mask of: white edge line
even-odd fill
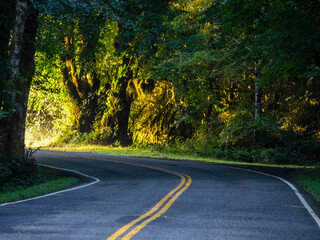
[[[91,182],[87,184],[82,185],[75,187],[63,190],[58,191],[40,196],[22,200],[11,202],[0,204],[0,207],[8,205],[12,205],[15,204],[29,201],[33,200],[47,197],[67,192],[76,190],[90,186],[99,182],[100,182],[100,179],[97,178],[74,170],[56,167],[43,164],[39,164],[37,165],[47,167],[49,168],[61,170],[78,174],[95,180],[96,181]]]
[[[300,201],[312,217],[314,219],[320,229],[320,220],[318,216],[315,213],[310,206],[303,197],[295,186],[286,180],[280,177],[273,175],[261,172],[258,171],[241,168],[236,167],[232,167],[224,166],[224,167],[241,170],[255,173],[271,177],[276,178],[287,184],[294,192],[299,199]]]

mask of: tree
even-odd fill
[[[115,76],[108,75],[109,81],[107,85],[111,87],[108,93],[109,108],[104,115],[105,123],[101,124],[107,128],[111,141],[118,141],[125,146],[133,142],[128,133],[129,120],[132,102],[135,100],[127,91],[131,87],[129,83],[134,79],[143,82],[149,77],[145,72],[146,68],[145,64],[152,53],[156,52],[158,37],[164,27],[163,23],[168,10],[168,1],[158,1],[124,1],[114,5],[113,10],[116,16],[117,24],[113,26],[116,30],[113,41],[113,51],[114,57],[108,57],[110,66],[114,66],[115,71],[108,71]]]
[[[0,83],[2,84],[6,81],[8,72],[9,71],[8,66],[9,65],[8,60],[8,50],[10,38],[10,31],[12,27],[14,19],[14,17],[15,1],[11,0],[12,1],[2,1],[0,4],[0,10],[1,8],[0,17],[0,62],[1,60],[0,68],[1,66],[0,73]],[[2,92],[1,97],[3,94]]]
[[[94,69],[95,59],[94,55],[95,49],[96,36],[92,36],[87,39],[84,37],[75,36],[76,27],[71,25],[71,28],[68,33],[64,36],[65,54],[60,56],[61,64],[61,74],[63,82],[66,88],[73,106],[73,113],[76,121],[76,125],[79,129],[81,133],[87,133],[91,131],[93,122],[95,118],[95,113],[97,105],[97,91],[100,86],[100,82],[97,76],[96,70]],[[90,50],[93,53],[88,56],[82,56],[89,53],[90,53]],[[80,45],[77,41],[81,41]]]
[[[173,83],[175,95],[177,102],[175,121],[175,133],[178,137],[189,138],[198,132],[199,129],[209,124],[224,107],[221,99],[222,97],[220,93],[224,90],[225,85],[222,80],[218,78],[216,73],[217,57],[217,49],[210,43],[217,38],[217,26],[211,14],[210,17],[207,13],[214,1],[208,0],[196,1],[186,1],[172,2],[170,6],[171,14],[165,24],[167,28],[158,51],[151,60],[155,75],[163,79],[166,79]]]
[[[10,74],[10,70],[9,55],[8,56],[9,49],[10,33],[14,21],[15,9],[15,1],[11,0],[12,1],[4,1],[0,3],[0,90],[1,88],[0,97],[0,120],[7,117],[14,109],[14,105],[11,101],[11,98],[7,91],[7,81]],[[3,133],[1,131],[1,139]],[[4,129],[0,130],[4,132]]]
[[[81,133],[88,133],[93,129],[93,125],[97,111],[98,103],[98,91],[100,87],[100,81],[97,64],[100,30],[112,16],[112,12],[109,11],[108,5],[109,1],[98,0],[96,1],[78,1],[61,3],[62,7],[47,10],[41,17],[43,21],[40,28],[38,50],[50,58],[55,62],[59,59],[59,65],[63,84],[68,93],[72,105],[74,120],[75,118],[74,126]]]
[[[37,27],[37,19],[38,13],[31,1],[23,0],[16,1],[14,22],[12,26],[12,40],[9,60],[11,69],[10,70],[10,74],[6,76],[5,80],[6,88],[5,90],[10,98],[8,100],[11,104],[16,106],[10,115],[8,115],[1,119],[1,153],[6,155],[19,157],[20,159],[24,159],[24,146],[25,124],[27,105],[31,80],[34,72],[34,64],[35,42]]]

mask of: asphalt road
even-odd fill
[[[0,240],[86,240],[121,239],[186,240],[190,239],[199,240],[242,240],[263,239],[302,240],[320,240],[320,227],[307,210],[290,187],[278,179],[256,173],[209,164],[204,164],[191,162],[147,159],[128,157],[107,156],[96,154],[39,151],[37,155],[39,163],[76,170],[101,180],[87,187],[25,202],[0,207]]]

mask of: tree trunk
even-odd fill
[[[15,83],[18,82],[18,78],[20,74],[20,63],[22,58],[23,46],[24,29],[26,24],[27,16],[27,0],[17,0],[16,3],[16,7],[15,20],[13,29],[12,40],[11,52],[10,61],[13,81],[14,81],[9,92],[12,98],[12,102],[15,102],[17,87]]]
[[[95,119],[95,113],[97,106],[98,101],[98,97],[96,93],[94,92],[98,89],[92,89],[90,92],[89,90],[85,96],[86,97],[80,98],[78,94],[78,93],[72,85],[69,77],[64,74],[62,78],[64,79],[63,81],[66,88],[72,105],[76,128],[77,127],[81,133],[88,133],[92,130],[92,126]],[[64,72],[64,70],[61,71]]]
[[[8,52],[10,37],[10,31],[12,27],[14,20],[15,0],[10,0],[6,1],[1,1],[0,4],[0,84],[2,85],[6,80],[8,75],[9,69]],[[4,86],[2,86],[1,91],[3,91]]]
[[[130,145],[132,142],[131,138],[128,135],[128,128],[130,112],[131,107],[132,99],[127,92],[127,88],[130,81],[133,77],[133,72],[130,68],[132,59],[128,58],[129,57],[124,57],[123,62],[123,66],[129,68],[126,74],[118,79],[119,88],[118,92],[112,93],[112,105],[113,111],[108,118],[107,123],[107,127],[108,125],[111,135],[111,141],[119,141],[123,146]]]
[[[100,82],[95,71],[88,72],[83,65],[76,65],[75,57],[67,55],[65,56],[61,56],[60,59],[65,66],[60,69],[61,71],[62,79],[65,86],[71,102],[73,106],[73,113],[75,120],[75,124],[81,133],[88,133],[92,130],[92,126],[95,119],[95,112],[97,107],[98,101],[97,91],[100,86]],[[64,38],[64,43],[67,51],[71,51],[74,47],[72,46],[73,42],[73,36],[72,32],[70,36]],[[88,42],[85,47],[93,50],[95,46]],[[91,61],[95,61],[92,58]]]
[[[115,139],[119,141],[123,145],[130,145],[132,142],[128,135],[128,126],[130,113],[131,103],[132,102],[130,96],[129,98],[126,91],[129,81],[131,80],[131,76],[129,75],[119,79],[121,85],[118,94],[116,94],[116,97],[118,101],[118,108],[116,113],[113,117],[113,121],[117,121],[117,126],[115,130]]]
[[[25,124],[28,98],[29,94],[30,86],[34,72],[35,41],[37,28],[37,20],[38,14],[29,1],[23,0],[16,0],[16,14],[12,36],[12,47],[10,57],[10,62],[12,71],[11,79],[6,81],[11,81],[11,87],[8,91],[12,101],[17,107],[13,114],[5,119],[1,123],[2,132],[1,147],[1,152],[6,155],[18,157],[20,159],[24,159]]]
[[[7,88],[8,77],[10,74],[9,67],[10,69],[9,57],[8,53],[9,51],[10,33],[12,26],[14,22],[15,12],[15,0],[10,0],[6,1],[1,1],[0,4],[0,114],[0,153],[1,155],[5,154],[6,143],[7,133],[7,127],[9,122],[8,117],[13,108],[11,100],[11,97],[8,93],[8,86]]]

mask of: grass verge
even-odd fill
[[[270,164],[252,163],[240,161],[235,161],[223,159],[220,159],[212,157],[201,157],[196,154],[184,153],[172,153],[163,151],[151,150],[145,150],[137,149],[129,147],[128,148],[122,147],[103,146],[99,145],[91,145],[69,144],[64,145],[56,147],[44,147],[40,149],[47,150],[62,151],[85,152],[102,153],[100,154],[123,156],[129,156],[140,157],[149,158],[147,157],[165,159],[186,160],[207,162],[225,164],[234,164],[256,166],[265,166],[285,168],[303,168],[303,166],[291,165],[280,165]]]
[[[180,154],[150,150],[142,150],[131,148],[117,147],[94,145],[89,145],[69,144],[62,147],[49,147],[44,149],[51,150],[62,151],[91,152],[112,155],[125,156],[146,157],[167,159],[184,160],[208,162],[226,165],[230,165],[264,172],[285,178],[295,182],[311,195],[320,203],[320,169],[313,166],[307,166],[309,167],[294,165],[276,165],[256,163],[252,163],[213,158],[211,157],[200,157],[195,154],[193,155],[188,153],[184,154]]]
[[[17,201],[30,198],[35,197],[62,190],[78,183],[79,179],[73,176],[68,176],[65,172],[54,170],[55,169],[40,168],[39,172],[38,181],[34,183],[34,185],[26,187],[20,186],[14,188],[10,186],[7,191],[0,193],[0,204],[3,203]]]
[[[295,181],[303,188],[309,193],[319,202],[320,202],[320,168],[316,168],[314,169],[304,169],[301,171],[296,171],[293,175]]]

